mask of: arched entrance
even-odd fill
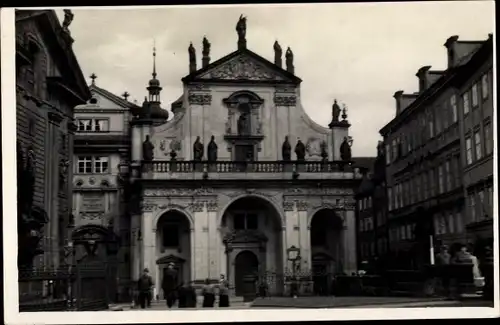
[[[234,262],[235,266],[235,292],[237,296],[242,296],[248,293],[255,293],[256,291],[255,283],[250,283],[247,281],[245,281],[246,277],[254,275],[258,273],[259,262],[257,256],[253,252],[249,251],[241,251],[236,257]]]
[[[270,291],[278,293],[283,290],[283,284],[278,282],[276,278],[270,278],[270,274],[283,274],[282,231],[282,221],[279,211],[266,199],[255,196],[244,196],[232,202],[222,214],[221,226],[226,257],[226,276],[231,285],[236,286],[236,295],[244,295],[246,290],[253,290],[254,294],[256,289],[243,284],[246,276],[252,272],[260,277],[255,280],[266,281]]]
[[[189,219],[183,212],[176,210],[169,210],[162,215],[158,220],[156,226],[156,236],[155,240],[156,244],[156,276],[155,280],[158,288],[162,287],[164,276],[169,264],[173,264],[174,268],[177,272],[176,280],[177,284],[191,280],[191,224]]]
[[[320,295],[328,295],[332,294],[332,287],[333,275],[343,273],[343,247],[342,243],[343,237],[343,222],[334,209],[322,209],[313,215],[310,226],[311,249],[313,280],[313,289],[315,294]]]

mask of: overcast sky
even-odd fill
[[[279,5],[197,6],[132,9],[101,9],[89,10],[73,9],[75,16],[70,28],[74,40],[74,50],[86,78],[93,72],[98,76],[97,85],[119,95],[126,90],[131,94],[130,100],[137,99],[140,104],[147,93],[145,88],[151,76],[153,39],[156,40],[158,77],[162,85],[162,107],[170,110],[170,104],[182,94],[181,78],[188,74],[188,47],[191,40],[196,49],[199,68],[201,64],[202,39],[205,35],[211,43],[211,62],[237,50],[237,37],[235,26],[241,13],[247,16],[247,47],[272,62],[274,57],[273,44],[277,39],[283,49],[290,46],[294,53],[295,74],[303,80],[301,86],[302,106],[315,122],[325,126],[330,122],[333,98],[347,105],[351,125],[350,134],[354,137],[353,156],[375,156],[377,142],[380,138],[378,131],[395,115],[394,91],[416,92],[418,84],[415,74],[420,67],[431,64],[434,69],[446,69],[446,53],[443,44],[449,36],[459,35],[462,40],[486,39],[493,30],[494,3],[487,1],[349,4]],[[62,22],[62,11],[57,11]]]

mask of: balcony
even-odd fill
[[[284,180],[303,179],[317,180],[328,179],[348,179],[361,178],[361,173],[353,168],[351,162],[337,161],[324,162],[318,161],[294,162],[278,161],[254,161],[248,162],[226,161],[211,162],[201,161],[155,161],[151,162],[142,162],[142,179],[160,179],[211,180],[226,180],[237,179],[241,180],[254,179]]]

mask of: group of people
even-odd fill
[[[481,271],[478,258],[470,252],[468,251],[467,246],[461,245],[459,250],[451,255],[447,246],[443,245],[440,249],[440,251],[436,256],[436,265],[438,266],[439,274],[445,294],[450,298],[455,298],[461,294],[462,292],[463,283],[470,282],[467,280],[472,279],[475,286],[479,287],[484,286],[484,278]],[[472,268],[466,268],[462,271],[459,269],[452,267],[456,265],[468,265]]]
[[[195,288],[191,282],[178,282],[177,273],[174,263],[170,263],[164,273],[162,284],[162,291],[168,308],[172,308],[177,301],[178,308],[193,308],[197,307],[197,293]],[[208,279],[206,279],[201,291],[203,299],[202,306],[206,308],[214,307],[217,294],[219,298],[218,307],[229,307],[230,303],[229,296],[229,284],[222,273],[218,283],[213,283]],[[150,308],[153,295],[154,283],[147,267],[138,281],[138,303],[142,309]]]

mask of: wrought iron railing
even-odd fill
[[[199,161],[154,161],[150,162],[142,161],[143,172],[166,173],[174,173],[210,172],[219,173],[235,173],[239,172],[254,173],[277,173],[290,172],[313,173],[328,173],[348,171],[352,171],[352,163],[344,161],[295,161],[291,162],[285,161],[219,161],[215,162]]]

